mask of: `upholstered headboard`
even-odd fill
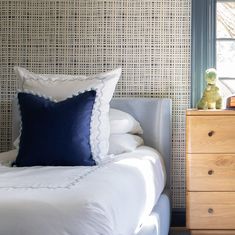
[[[140,122],[144,132],[143,136],[145,144],[158,150],[162,155],[165,161],[166,168],[168,177],[167,181],[168,187],[170,184],[170,173],[171,151],[172,138],[171,129],[171,99],[143,98],[114,98],[111,102],[111,107],[130,113],[133,116]],[[19,125],[20,121],[18,109],[15,99],[13,102],[13,123],[12,138],[14,141],[19,134]]]
[[[116,108],[129,113],[134,117],[140,122],[144,132],[143,136],[145,145],[152,147],[156,149],[160,152],[164,159],[166,167],[167,175],[167,186],[170,186],[171,158],[172,134],[171,109],[172,103],[170,99],[146,98],[114,98],[111,103],[111,107]]]

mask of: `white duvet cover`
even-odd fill
[[[0,154],[0,189],[0,235],[131,235],[137,233],[141,222],[144,221],[151,211],[158,199],[165,185],[165,171],[161,157],[156,151],[143,145],[132,152],[115,156],[109,160],[98,166],[90,167],[34,167],[22,168],[8,167],[5,163],[15,157],[8,154]]]

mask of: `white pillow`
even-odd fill
[[[139,134],[143,134],[143,131],[141,127],[139,122],[132,116],[128,113],[124,112],[120,110],[114,109],[111,108],[109,113],[110,125],[110,133],[113,134],[122,134],[126,133]]]
[[[111,134],[109,140],[109,154],[115,154],[113,155],[121,154],[125,152],[129,152],[134,150],[139,146],[144,144],[144,142],[142,138],[136,135],[130,134]]]
[[[109,137],[110,133],[109,116],[109,103],[113,95],[117,83],[121,75],[121,68],[96,75],[88,76],[79,75],[75,76],[71,75],[57,75],[35,74],[23,68],[15,67],[15,71],[20,81],[20,91],[27,92],[51,98],[56,101],[60,101],[77,94],[91,89],[96,90],[96,98],[92,114],[90,139],[91,151],[94,159],[98,164],[107,155],[109,147]]]

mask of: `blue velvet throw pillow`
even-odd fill
[[[21,115],[22,127],[18,154],[15,163],[17,167],[34,166],[90,166],[95,165],[95,161],[93,160],[90,145],[90,127],[91,117],[96,95],[95,91],[91,90],[59,102],[54,102],[48,99],[35,95],[22,92],[18,94],[18,99]]]

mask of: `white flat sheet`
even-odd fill
[[[165,185],[166,177],[162,159],[156,151],[148,147],[143,146],[130,153],[121,154],[114,157],[99,166],[89,167],[44,167],[12,168],[3,164],[14,158],[13,153],[0,154],[0,197],[0,235],[128,235],[137,233],[141,223],[150,213],[153,207],[156,203]]]

